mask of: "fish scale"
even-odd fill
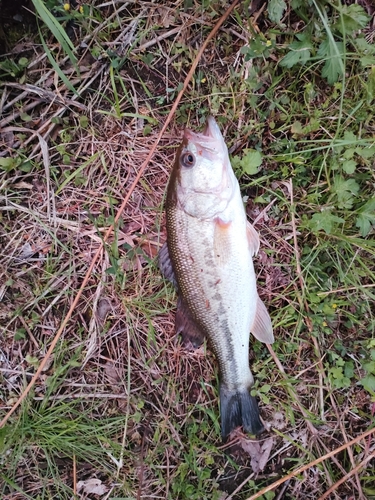
[[[220,375],[220,391],[222,435],[224,439],[236,427],[242,425],[245,431],[257,434],[263,429],[256,400],[249,392],[254,381],[249,366],[249,330],[260,340],[269,343],[273,342],[273,337],[271,321],[265,307],[258,297],[252,257],[259,247],[259,239],[255,231],[247,221],[238,182],[230,164],[227,148],[218,126],[213,118],[209,116],[204,134],[195,133],[186,128],[182,144],[178,151],[168,187],[166,206],[167,232],[167,245],[160,263],[162,271],[169,279],[177,284],[179,296],[179,317],[184,319],[184,337],[189,339],[189,327],[207,337],[218,360]]]

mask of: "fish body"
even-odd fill
[[[249,335],[250,331],[263,342],[272,343],[273,337],[271,321],[265,307],[258,297],[252,257],[259,249],[259,238],[255,230],[247,221],[238,182],[231,166],[226,145],[218,126],[213,117],[209,117],[204,134],[185,129],[183,141],[178,151],[168,187],[166,206],[167,232],[167,246],[163,249],[160,261],[162,272],[177,285],[179,301],[176,317],[176,330],[188,337],[193,330],[194,343],[198,343],[202,337],[207,336],[218,360],[220,373],[220,397],[222,435],[225,439],[235,427],[242,426],[248,433],[257,434],[263,429],[256,400],[249,392],[254,381],[249,366]]]

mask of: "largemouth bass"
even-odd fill
[[[251,434],[259,434],[263,429],[256,400],[250,393],[254,380],[249,367],[249,331],[259,340],[271,344],[274,340],[270,316],[258,295],[252,257],[259,250],[259,238],[257,232],[247,220],[238,182],[231,166],[226,145],[214,117],[209,116],[204,133],[196,133],[186,128],[169,182],[166,201],[167,241],[160,251],[159,262],[162,273],[176,286],[179,295],[176,317],[176,333],[183,333],[183,338],[197,345],[207,336],[219,363],[220,383],[221,432],[224,440],[238,425]]]

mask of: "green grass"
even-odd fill
[[[374,157],[375,46],[366,40],[370,18],[358,4],[295,1],[288,7],[282,1],[270,0],[258,16],[249,16],[247,8],[239,6],[202,59],[171,126],[133,195],[103,252],[53,357],[28,397],[0,432],[0,497],[5,498],[71,498],[76,484],[78,498],[245,499],[281,476],[354,438],[374,424],[375,393],[374,286],[375,172]],[[101,7],[96,3],[66,12],[51,2],[47,25],[40,24],[45,49],[36,36],[33,49],[0,57],[4,126],[8,126],[0,163],[0,357],[0,412],[2,416],[14,404],[42,359],[70,305],[95,252],[158,133],[194,57],[222,10],[222,2],[180,3],[178,13],[167,4],[153,8],[141,2],[134,7]],[[261,252],[255,260],[259,291],[271,314],[276,340],[273,349],[285,372],[280,371],[264,344],[251,340],[251,363],[263,418],[268,424],[272,450],[262,470],[256,475],[248,437],[237,436],[235,442],[225,446],[220,441],[217,364],[207,345],[194,352],[183,349],[173,335],[175,292],[160,276],[154,256],[165,239],[163,204],[168,177],[184,125],[198,129],[212,112],[224,133],[247,206],[247,214],[261,235]],[[317,498],[370,453],[367,440],[352,448],[353,460],[347,451],[290,481],[285,494],[291,498]],[[372,462],[337,488],[337,495],[374,498]],[[9,85],[9,81],[54,90],[54,64],[61,100],[75,98],[81,108],[43,100],[23,113],[35,96]],[[47,199],[45,172],[38,137],[31,134],[41,126],[49,150],[51,197]],[[102,493],[96,497],[87,490],[90,480],[98,480]],[[179,25],[181,32],[154,39]],[[76,38],[65,37],[73,20]],[[279,489],[262,497],[276,498]],[[80,88],[79,99],[71,90]]]

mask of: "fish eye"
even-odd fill
[[[192,153],[187,151],[188,152],[184,152],[181,156],[181,164],[185,167],[193,167],[195,164],[195,157]]]

